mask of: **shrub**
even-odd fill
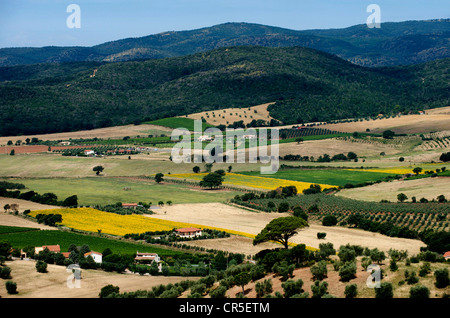
[[[318,280],[322,280],[327,277],[327,265],[326,261],[322,260],[323,261],[319,261],[316,265],[312,266],[311,266],[310,270],[313,276],[313,279]]]
[[[322,223],[322,225],[325,226],[333,226],[337,224],[337,218],[335,216],[331,215],[327,215],[323,218]]]
[[[410,298],[415,298],[424,299],[429,298],[430,293],[429,289],[426,286],[419,285],[411,287],[410,292]]]
[[[266,279],[262,282],[257,282],[255,286],[255,290],[258,298],[261,298],[268,294],[272,293],[273,290],[272,283],[271,279]]]
[[[326,233],[324,232],[318,232],[317,234],[317,238],[320,239],[324,239],[326,237]]]
[[[6,266],[4,267],[0,267],[0,278],[4,279],[8,279],[11,278],[10,272],[11,274],[11,268]]]
[[[10,294],[15,294],[19,293],[17,291],[17,284],[15,282],[11,281],[7,281],[5,285],[6,289],[9,295]]]
[[[312,297],[313,298],[322,298],[326,293],[327,295],[328,283],[325,281],[321,282],[317,280],[316,280],[312,286],[311,285],[311,290],[313,294]]]
[[[355,260],[357,255],[354,248],[348,244],[346,245],[344,245],[340,246],[338,254],[339,257],[342,262],[346,262],[353,261]]]
[[[419,280],[414,271],[410,272],[409,271],[405,271],[405,275],[406,281],[409,285],[416,284]]]
[[[36,267],[37,272],[42,273],[46,273],[47,271],[47,263],[43,261],[39,260],[36,263],[35,267]]]
[[[278,212],[282,213],[284,212],[288,212],[289,208],[289,204],[286,202],[281,202],[278,207]]]
[[[323,243],[319,244],[319,250],[317,253],[320,258],[327,259],[330,257],[328,256],[334,255],[336,254],[336,250],[334,248],[332,243],[330,242],[328,243]]]
[[[357,285],[355,284],[350,284],[346,286],[345,289],[344,293],[346,298],[355,298],[357,295]]]
[[[447,287],[450,283],[449,272],[447,268],[440,268],[442,269],[438,269],[434,272],[435,280],[436,278],[435,285],[438,288],[443,288]]]
[[[419,272],[419,276],[422,277],[424,277],[431,272],[431,266],[429,262],[424,262],[420,268]]]
[[[225,296],[227,289],[225,286],[221,285],[220,285],[209,293],[210,297],[213,298],[225,298]]]
[[[293,280],[289,280],[285,282],[282,283],[282,287],[284,291],[284,296],[285,298],[289,298],[293,296],[294,295],[303,293],[303,281],[300,279],[299,279],[295,281]]]
[[[355,262],[346,262],[339,270],[339,275],[341,279],[341,281],[346,282],[356,277],[356,273],[357,269],[356,264]]]
[[[390,269],[393,273],[394,272],[398,270],[398,266],[396,262],[395,258],[391,258],[390,263]]]
[[[111,284],[104,286],[101,290],[99,294],[100,299],[101,298],[105,298],[109,296],[114,293],[119,293],[119,288],[118,286],[114,286]]]
[[[380,284],[380,288],[375,288],[375,298],[382,299],[393,298],[393,288],[391,283],[387,282],[384,282]]]

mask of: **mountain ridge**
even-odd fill
[[[246,22],[230,22],[192,30],[162,32],[141,37],[132,37],[111,41],[88,47],[77,46],[69,47],[50,46],[39,48],[0,48],[0,66],[8,66],[52,62],[78,62],[82,61],[115,62],[140,59],[155,59],[187,55],[222,47],[241,46],[255,46],[274,47],[301,46],[321,50],[338,56],[359,65],[368,66],[389,66],[420,63],[441,58],[450,57],[450,19],[435,19],[429,20],[394,22],[384,22],[379,29],[370,29],[363,24],[342,28],[331,29],[297,30]],[[395,50],[400,46],[403,50]]]

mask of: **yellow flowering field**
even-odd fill
[[[410,173],[412,174],[415,167],[403,166],[405,167],[389,168],[384,168],[364,169],[365,170],[357,169],[347,169],[345,170],[355,171],[359,171],[376,172],[394,174],[402,175]],[[427,169],[421,166],[423,170],[420,174],[423,174]]]
[[[121,236],[132,233],[143,233],[149,231],[166,231],[178,228],[192,227],[213,229],[226,232],[232,234],[254,238],[254,235],[237,231],[206,226],[195,224],[171,221],[134,214],[130,215],[122,215],[98,210],[91,208],[67,208],[63,209],[41,210],[30,211],[29,215],[34,217],[38,214],[62,214],[62,221],[60,225],[79,230],[90,232],[98,232],[100,229],[102,233]]]
[[[260,189],[269,190],[273,190],[279,187],[292,186],[296,186],[299,193],[306,189],[310,187],[311,183],[308,182],[294,181],[282,179],[253,176],[231,173],[226,173],[223,184],[226,185],[246,187]],[[172,174],[169,176],[183,179],[200,180],[208,173],[187,173],[183,174]],[[321,184],[321,188],[325,188],[334,187],[329,185]]]
[[[101,229],[101,233],[120,236],[133,233],[143,233],[149,231],[168,231],[177,228],[194,227],[204,229],[206,228],[226,232],[230,234],[242,236],[254,239],[256,235],[233,230],[195,224],[180,222],[169,221],[157,218],[134,214],[130,215],[122,215],[114,213],[106,212],[91,208],[64,208],[62,209],[38,210],[30,211],[29,215],[33,217],[39,214],[61,214],[62,220],[61,225],[78,230],[89,232],[97,232]],[[316,250],[315,248],[307,247],[310,250]],[[289,245],[293,246],[297,244],[292,243]]]

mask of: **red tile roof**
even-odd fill
[[[103,254],[98,252],[92,251],[88,252],[83,255],[86,256],[94,254],[98,255],[102,255]]]
[[[60,246],[58,245],[45,245],[47,246],[42,246],[42,247],[45,251],[46,247],[49,251],[54,252],[60,252]]]
[[[197,232],[202,230],[198,228],[182,228],[180,229],[176,229],[177,232],[186,233]]]
[[[444,257],[450,257],[450,251],[446,251],[448,252],[444,253]]]

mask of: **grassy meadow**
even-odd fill
[[[266,175],[263,177],[281,179],[294,181],[297,182],[304,182],[340,186],[344,186],[349,183],[354,184],[358,184],[366,182],[372,182],[385,179],[386,177],[395,175],[391,173],[366,171],[355,169],[356,170],[334,169],[287,169],[278,171],[274,174],[270,175]],[[255,176],[259,175],[259,172],[251,171],[240,172],[240,174],[248,176]]]
[[[160,201],[166,202],[170,200],[175,204],[188,203],[196,203],[221,202],[234,197],[239,192],[231,191],[203,191],[200,189],[192,189],[185,185],[169,183],[159,184],[153,181],[147,180],[136,180],[127,178],[109,177],[89,177],[85,178],[55,178],[49,179],[45,178],[29,179],[13,179],[23,184],[29,189],[39,193],[43,193],[52,192],[62,199],[75,194],[78,196],[78,201],[79,205],[105,205],[120,202],[126,203],[151,202],[156,205]]]

